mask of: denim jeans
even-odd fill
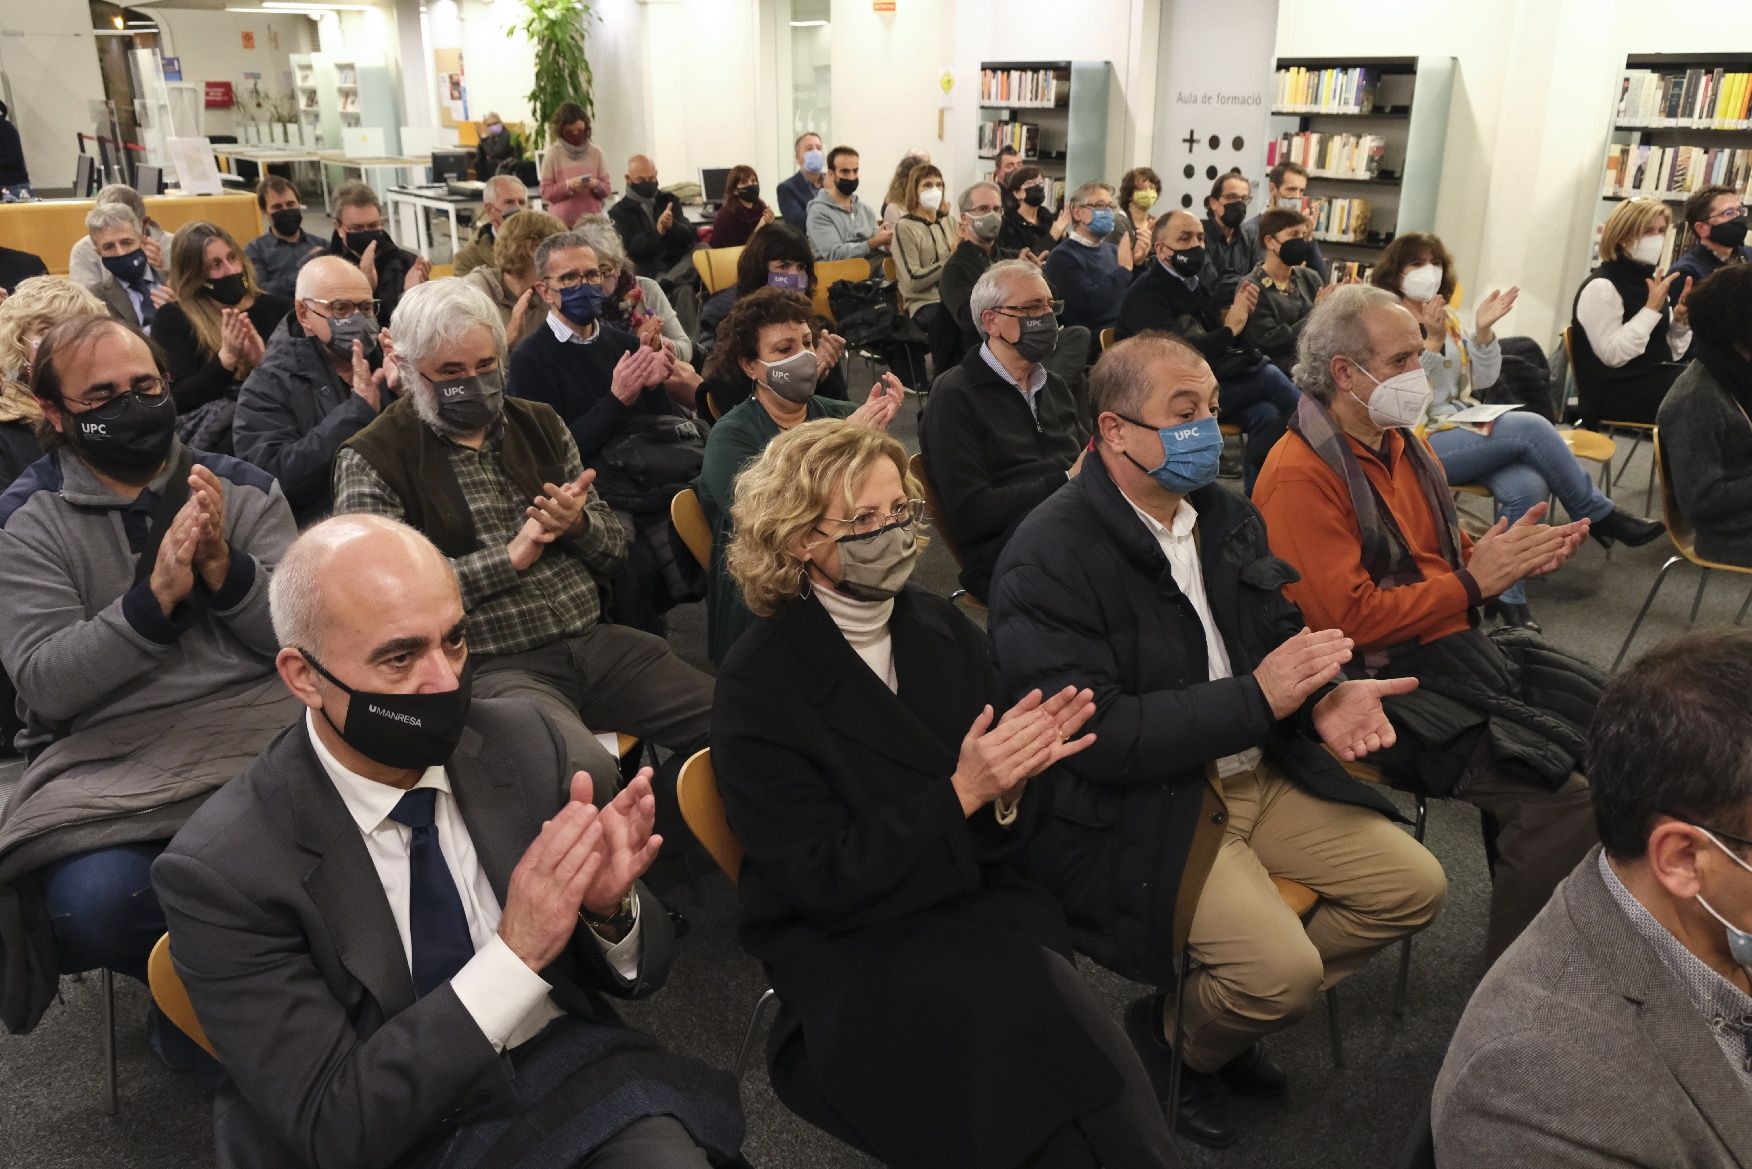
[[[150,878],[150,867],[169,841],[118,845],[72,856],[46,866],[42,871],[43,888],[56,941],[61,974],[104,968],[145,981],[149,951],[166,929],[165,919]]]
[[[1272,447],[1282,435],[1288,416],[1296,407],[1300,393],[1282,370],[1268,361],[1262,360],[1257,367],[1243,374],[1223,379],[1220,384],[1221,421],[1238,425],[1247,439],[1243,490],[1250,496],[1258,473]]]
[[[1519,409],[1497,418],[1488,436],[1459,427],[1430,433],[1429,444],[1443,465],[1451,484],[1483,484],[1496,501],[1496,515],[1513,523],[1535,505],[1554,494],[1571,518],[1603,519],[1614,509],[1611,501],[1600,492],[1550,421],[1533,413]],[[1525,603],[1524,582],[1517,582],[1500,596],[1507,603]]]

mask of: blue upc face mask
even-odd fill
[[[582,282],[574,288],[561,290],[561,310],[563,315],[577,324],[587,324],[597,320],[601,313],[603,297],[601,287]]]
[[[1213,483],[1218,475],[1224,443],[1217,418],[1211,416],[1192,422],[1159,428],[1119,415],[1128,423],[1158,432],[1164,452],[1164,462],[1156,469],[1147,468],[1125,451],[1126,458],[1151,477],[1166,490],[1183,495]]]
[[[1115,220],[1113,210],[1106,208],[1093,210],[1088,229],[1091,234],[1099,239],[1111,234],[1114,229]]]

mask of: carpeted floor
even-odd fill
[[[1448,1039],[1479,976],[1487,888],[1476,813],[1462,804],[1433,804],[1428,843],[1447,869],[1451,896],[1442,918],[1417,940],[1412,957],[1409,1008],[1402,1019],[1390,1013],[1399,952],[1384,953],[1340,989],[1343,1066],[1334,1066],[1325,1006],[1271,1042],[1294,1079],[1290,1096],[1281,1102],[1239,1102],[1243,1140],[1223,1154],[1183,1145],[1186,1164],[1227,1168],[1384,1166],[1388,1164],[1432,1084]],[[118,989],[120,1108],[113,1119],[101,1111],[98,980],[62,983],[63,999],[30,1036],[0,1038],[0,1167],[24,1169],[192,1169],[212,1163],[210,1109],[188,1078],[168,1072],[148,1054],[144,1039],[145,990],[123,979]],[[627,1016],[675,1048],[727,1068],[733,1059],[754,1002],[766,985],[757,966],[735,945],[735,892],[715,872],[671,899],[693,922],[668,986],[650,1002],[629,1007]],[[1670,547],[1664,539],[1641,550],[1618,549],[1610,560],[1591,542],[1560,575],[1532,585],[1531,604],[1555,644],[1608,666]],[[772,1096],[758,1059],[742,1086],[750,1130],[745,1151],[758,1166],[831,1167],[873,1164],[791,1116]],[[1644,647],[1683,629],[1698,574],[1682,567],[1652,611],[1637,644]],[[1737,582],[1715,580],[1704,600],[1701,623],[1731,623],[1744,596]],[[672,615],[671,641],[691,660],[701,661],[704,616],[695,605]],[[946,594],[953,586],[953,567],[939,542],[926,552],[917,580]],[[1141,989],[1084,963],[1091,983],[1116,1014]],[[1645,444],[1623,477],[1619,498],[1633,510],[1644,510],[1648,454]],[[909,407],[895,431],[916,448],[916,413]],[[0,800],[17,776],[16,764],[0,768]]]

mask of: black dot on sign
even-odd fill
[[[1232,139],[1232,149],[1237,152],[1241,152],[1244,148],[1245,144],[1245,139],[1238,135]]]
[[[1194,178],[1196,171],[1195,167],[1189,163],[1184,168],[1184,177],[1189,180]]]
[[[1191,208],[1193,204],[1193,196],[1188,193],[1181,196],[1181,207],[1187,209]]]
[[[1209,180],[1215,180],[1217,176],[1218,172],[1217,168],[1213,165],[1206,168],[1206,178]]]
[[[1216,150],[1220,148],[1221,140],[1219,135],[1212,134],[1208,141],[1209,149]]]

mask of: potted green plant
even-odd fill
[[[523,0],[527,17],[507,31],[507,36],[520,32],[528,39],[534,54],[533,85],[527,97],[531,113],[530,144],[539,147],[547,141],[554,112],[567,101],[578,102],[587,113],[593,114],[592,86],[594,77],[587,57],[587,24],[593,17],[592,4],[584,0]]]

